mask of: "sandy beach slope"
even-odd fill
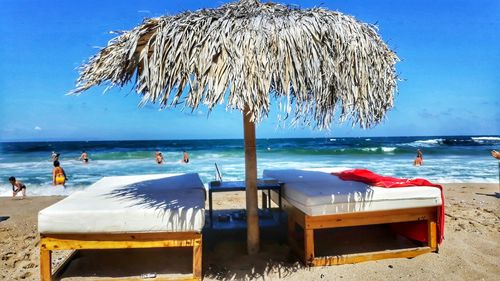
[[[205,245],[203,267],[205,280],[276,280],[280,279],[291,280],[459,280],[497,280],[500,275],[500,211],[500,200],[492,196],[498,189],[498,184],[465,184],[446,184],[446,225],[445,240],[438,254],[433,253],[420,256],[413,259],[394,259],[349,265],[315,268],[307,268],[298,263],[290,254],[287,245],[271,241],[263,241],[261,253],[254,257],[250,257],[245,254],[245,241],[219,241],[214,245]],[[37,223],[37,212],[63,198],[61,197],[29,197],[23,200],[14,200],[10,198],[0,198],[0,217],[10,217],[0,223],[0,280],[39,280],[39,263]],[[244,193],[223,193],[214,197],[215,208],[233,208],[244,205]],[[79,267],[71,265],[68,270],[73,276],[67,276],[62,280],[81,280],[83,265]],[[172,252],[176,257],[168,262],[175,270],[184,267],[175,263],[187,261],[188,266],[190,257],[176,259],[183,253]],[[121,254],[115,253],[126,263],[134,263]],[[114,276],[121,268],[113,268],[107,276]],[[149,253],[137,253],[134,257],[142,259]],[[55,260],[63,258],[63,253],[55,255]]]

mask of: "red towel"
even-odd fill
[[[430,186],[439,188],[441,191],[442,204],[439,208],[440,215],[437,222],[438,228],[438,242],[440,245],[444,237],[444,224],[445,220],[443,187],[440,185],[434,184],[424,179],[407,179],[382,176],[365,169],[355,169],[351,170],[347,170],[339,173],[331,173],[343,180],[363,182],[369,185],[387,188],[394,188],[414,186]],[[397,224],[396,230],[403,235],[414,240],[423,242],[427,242],[427,222],[413,222]]]

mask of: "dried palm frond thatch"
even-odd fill
[[[136,91],[143,95],[143,102],[158,102],[163,106],[174,106],[179,103],[183,91],[187,90],[186,105],[194,109],[204,103],[211,110],[215,105],[226,102],[228,108],[242,110],[246,107],[253,121],[258,121],[269,112],[272,95],[287,103],[283,110],[288,113],[294,108],[294,118],[326,129],[337,115],[342,121],[350,117],[353,123],[367,128],[383,120],[386,111],[392,107],[396,83],[395,64],[398,60],[396,54],[383,42],[373,26],[362,23],[350,16],[320,8],[300,9],[272,3],[261,3],[257,0],[243,0],[236,3],[230,3],[216,9],[206,9],[169,16],[147,19],[139,26],[115,38],[82,68],[75,93],[84,91],[95,85],[107,83],[111,86],[123,86],[135,78]]]

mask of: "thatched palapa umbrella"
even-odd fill
[[[362,23],[350,16],[320,8],[302,9],[271,3],[261,3],[257,0],[243,0],[213,9],[206,9],[169,16],[147,19],[139,26],[114,38],[82,68],[75,93],[82,92],[96,85],[123,86],[135,79],[136,91],[143,96],[141,104],[158,102],[163,107],[181,105],[194,109],[203,104],[210,109],[225,102],[228,109],[237,109],[243,111],[246,175],[247,239],[249,254],[259,250],[259,234],[257,208],[255,124],[269,113],[271,100],[279,100],[284,114],[293,116],[293,122],[300,122],[320,128],[328,128],[333,121],[350,119],[353,124],[366,128],[379,123],[384,117],[387,110],[392,107],[396,83],[395,64],[398,60],[396,54],[388,48],[371,25]]]

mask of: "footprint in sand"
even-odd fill
[[[29,272],[25,272],[16,279],[26,279],[28,278],[33,274]]]
[[[2,256],[2,260],[5,261],[9,260],[14,254],[15,256],[15,253],[13,252],[8,252],[3,255]]]
[[[33,263],[28,263],[28,264],[23,266],[23,269],[30,269],[35,267],[35,264]]]

